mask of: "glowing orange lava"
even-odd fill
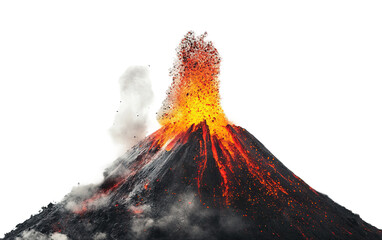
[[[158,121],[164,126],[172,130],[170,135],[176,135],[186,130],[193,124],[197,125],[201,122],[205,121],[213,133],[223,137],[227,133],[225,127],[228,123],[220,104],[219,83],[220,64],[221,60],[217,50],[210,41],[205,41],[206,33],[196,38],[193,32],[188,32],[182,40],[177,50],[177,58],[170,73],[173,78],[172,85],[167,93],[168,95],[164,102],[158,117]]]
[[[220,173],[221,179],[220,188],[221,194],[214,195],[225,199],[224,203],[228,206],[233,193],[229,190],[234,188],[235,168],[239,167],[247,169],[248,173],[262,186],[255,186],[267,189],[268,194],[276,196],[280,193],[288,195],[284,188],[270,177],[270,173],[260,170],[260,166],[252,159],[259,159],[263,161],[260,156],[249,154],[250,150],[242,141],[227,119],[220,104],[219,83],[220,64],[221,59],[217,50],[210,41],[205,41],[206,34],[196,37],[192,31],[185,35],[177,49],[177,57],[170,74],[173,80],[158,117],[158,121],[164,126],[153,135],[153,145],[165,146],[165,150],[169,151],[180,143],[186,144],[189,134],[202,124],[203,138],[200,143],[200,158],[197,183],[199,191],[203,186],[203,178],[210,152]]]
[[[77,212],[82,213],[87,211],[94,201],[106,196],[117,188],[131,176],[135,175],[146,164],[153,160],[153,154],[160,149],[170,151],[188,143],[189,139],[196,132],[200,132],[200,137],[196,140],[199,144],[198,150],[191,153],[190,158],[194,160],[197,166],[197,171],[195,181],[200,196],[207,194],[212,194],[217,206],[230,206],[232,201],[247,192],[249,202],[255,202],[258,197],[252,189],[264,189],[266,194],[276,197],[289,195],[277,178],[273,178],[274,174],[286,181],[290,181],[275,169],[272,163],[273,159],[266,158],[252,142],[248,142],[242,129],[231,124],[227,119],[220,104],[219,84],[220,58],[217,50],[210,41],[205,41],[206,34],[196,37],[192,31],[185,35],[177,49],[177,57],[171,73],[173,80],[159,114],[158,121],[164,126],[148,137],[142,144],[150,143],[148,150],[134,165],[128,176],[116,180],[110,185],[101,190],[91,198],[84,201]],[[215,169],[216,185],[211,185],[208,179],[209,173]],[[146,180],[142,185],[144,190],[149,192],[150,188]],[[248,187],[248,191],[238,190]]]

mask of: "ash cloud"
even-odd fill
[[[146,136],[149,122],[149,113],[150,105],[152,104],[154,96],[149,75],[149,71],[148,67],[142,66],[133,66],[128,68],[120,78],[119,82],[120,86],[120,106],[115,116],[114,123],[110,130],[110,134],[118,147],[121,154],[144,138]]]
[[[130,66],[119,79],[120,89],[120,105],[115,117],[113,125],[109,130],[111,136],[118,148],[118,154],[120,155],[140,141],[146,136],[149,123],[149,110],[153,100],[154,96],[149,75],[149,68],[146,66]],[[90,185],[74,187],[69,195],[65,198],[65,209],[73,211],[77,211],[83,201],[94,195],[98,186],[92,184]],[[107,204],[108,200],[105,196],[92,203],[92,209],[97,209]],[[111,165],[107,170],[110,168],[116,170]]]
[[[96,193],[97,185],[90,184],[88,185],[80,185],[72,188],[72,191],[66,196],[65,197],[63,201],[65,204],[65,209],[73,212],[78,211],[80,210],[82,206],[81,205],[83,201],[89,198],[95,194]]]
[[[110,195],[104,194],[97,194],[97,190],[99,185],[90,184],[88,185],[81,185],[73,188],[71,192],[66,196],[63,201],[65,209],[74,213],[79,212],[85,207],[88,210],[98,210],[107,206],[110,202]],[[98,197],[88,202],[85,200],[87,200],[94,196]]]

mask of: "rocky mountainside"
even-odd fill
[[[163,137],[168,129],[163,128],[149,136],[113,163],[104,173],[104,181],[98,185],[85,186],[76,188],[60,203],[48,205],[38,214],[18,225],[16,229],[7,234],[4,239],[34,239],[27,236],[39,236],[35,239],[295,239],[382,239],[381,231],[365,222],[357,215],[332,201],[329,197],[314,190],[289,170],[253,136],[243,128],[232,125],[226,125],[229,141],[219,139],[212,134],[206,122],[202,122],[175,136],[169,141],[163,141]],[[63,238],[51,237],[55,234]]]

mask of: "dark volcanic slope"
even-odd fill
[[[228,125],[227,129],[232,138],[230,143],[224,142],[211,134],[205,122],[192,127],[186,132],[174,138],[170,144],[164,145],[160,137],[164,130],[160,130],[147,138],[115,162],[105,173],[103,184],[75,189],[61,202],[55,205],[51,204],[40,213],[18,225],[16,229],[6,235],[5,239],[13,239],[32,230],[48,235],[58,231],[72,239],[293,239],[382,239],[381,231],[363,221],[360,217],[334,202],[325,195],[317,192],[290,171],[253,136],[244,129],[239,127]]]

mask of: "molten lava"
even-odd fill
[[[207,161],[208,150],[211,149],[214,161],[220,171],[221,181],[220,185],[222,189],[221,195],[225,198],[225,204],[229,205],[230,199],[234,193],[230,189],[235,181],[234,166],[244,166],[252,176],[257,179],[261,183],[263,187],[267,188],[269,193],[276,195],[280,193],[288,194],[284,188],[277,182],[273,180],[267,172],[262,172],[256,164],[250,159],[257,156],[250,156],[248,150],[242,143],[240,139],[232,130],[220,104],[219,83],[220,64],[221,59],[217,50],[210,41],[205,41],[206,33],[196,38],[193,32],[190,32],[185,35],[177,49],[177,58],[170,73],[174,80],[167,93],[168,95],[163,104],[158,119],[164,128],[153,134],[160,145],[166,145],[166,150],[170,151],[181,139],[183,144],[187,141],[189,133],[193,131],[195,126],[201,123],[205,123],[203,130],[203,138],[200,142],[202,151],[198,154],[204,159],[200,161],[198,172],[198,186],[200,190]]]
[[[219,85],[219,81],[218,76],[220,72],[220,64],[221,60],[217,50],[210,41],[205,41],[206,33],[196,38],[193,32],[189,32],[182,40],[177,50],[177,58],[170,73],[174,80],[167,93],[168,95],[163,104],[158,119],[161,124],[167,128],[172,130],[172,134],[176,135],[186,130],[193,124],[197,125],[201,122],[205,121],[213,133],[223,138],[226,133],[225,127],[228,123],[220,104]]]

